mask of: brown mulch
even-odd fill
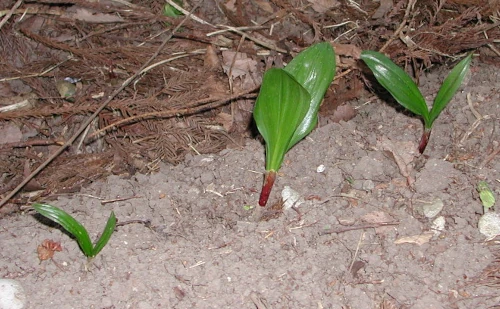
[[[213,1],[185,1],[182,5],[198,19],[162,16],[164,3],[156,0],[134,1],[113,0],[100,2],[47,0],[43,1],[2,1],[0,32],[0,134],[4,134],[7,126],[14,124],[23,135],[13,139],[7,138],[0,143],[0,196],[3,200],[26,177],[76,133],[84,122],[108,98],[112,98],[79,138],[40,173],[10,203],[14,208],[27,202],[58,193],[77,191],[81,186],[110,174],[126,175],[154,172],[161,162],[173,164],[181,162],[187,154],[212,153],[227,147],[239,147],[245,137],[252,136],[251,112],[262,74],[266,68],[286,62],[301,49],[321,40],[332,42],[338,56],[336,77],[326,97],[321,113],[332,116],[343,102],[362,97],[368,82],[358,62],[359,52],[364,49],[381,50],[416,76],[434,66],[457,60],[472,49],[477,51],[480,61],[498,64],[500,33],[500,1],[461,0],[439,1],[398,1],[310,0],[306,1],[286,0],[228,1],[217,6]],[[149,59],[156,65],[140,70]],[[171,39],[166,39],[182,21],[181,26]],[[62,86],[75,88],[65,96]],[[10,109],[16,102],[24,107]],[[71,83],[63,82],[65,78],[72,78]],[[122,91],[114,92],[128,82]]]

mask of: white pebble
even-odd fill
[[[283,208],[286,210],[291,208],[293,206],[297,207],[298,206],[304,202],[303,198],[301,198],[299,193],[288,186],[285,186],[281,193],[284,204]]]
[[[486,212],[479,220],[478,225],[480,233],[484,235],[490,239],[495,237],[500,234],[500,215],[496,213],[492,212]]]
[[[0,309],[23,309],[26,301],[26,296],[23,288],[19,282],[15,280],[7,279],[0,279]]]

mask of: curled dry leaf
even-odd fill
[[[332,9],[340,6],[340,2],[336,0],[308,0],[309,3],[311,3],[311,8],[312,6],[313,10],[319,13],[324,13]]]
[[[401,175],[407,178],[407,183],[411,186],[415,181],[411,176],[413,169],[412,163],[417,154],[414,150],[416,148],[414,143],[410,141],[396,141],[394,142],[384,136],[377,141],[377,148],[378,148],[391,154],[400,171]]]
[[[391,0],[381,0],[380,3],[380,5],[373,15],[370,17],[373,19],[378,19],[382,18],[392,9],[393,5],[393,1]]]
[[[346,122],[355,117],[357,113],[356,111],[351,105],[347,104],[343,104],[343,105],[338,106],[330,120],[334,122],[335,123],[341,123],[339,122],[344,121]]]
[[[348,44],[332,43],[332,47],[334,48],[335,52],[336,55],[344,57],[350,57],[354,59],[360,59],[361,53],[361,49],[357,46],[353,44]]]
[[[50,240],[47,239],[42,242],[42,244],[37,247],[37,251],[39,260],[41,261],[45,260],[50,259],[54,256],[55,251],[59,251],[60,252],[62,251],[62,247],[60,243]]]
[[[408,236],[402,237],[393,242],[396,244],[402,244],[407,243],[421,245],[429,242],[432,237],[434,236],[434,232],[425,232],[419,235]]]
[[[221,64],[214,47],[212,45],[208,45],[206,49],[206,51],[204,59],[204,66],[209,69],[212,70],[216,70],[221,68]]]
[[[246,53],[241,53],[227,50],[222,52],[222,66],[225,73],[233,79],[244,76],[252,72],[256,71],[257,67],[257,62],[254,60],[248,57]]]
[[[388,214],[382,211],[374,211],[369,213],[368,213],[361,217],[361,220],[367,223],[372,223],[377,224],[381,223],[394,221],[394,218],[393,218]],[[381,234],[393,231],[395,227],[391,226],[378,226],[380,227],[375,227],[375,230],[377,234]]]

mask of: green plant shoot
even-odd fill
[[[172,17],[175,18],[183,15],[184,14],[172,5],[168,3],[167,2],[164,6],[163,11],[163,15],[168,17]],[[182,0],[174,0],[175,3],[181,7],[183,6]]]
[[[495,202],[495,197],[492,190],[489,187],[488,183],[484,181],[480,181],[477,185],[477,190],[479,193],[480,199],[483,205],[484,213],[488,212],[489,209],[494,206]]]
[[[95,257],[105,246],[109,240],[114,230],[117,221],[113,211],[111,213],[103,232],[101,236],[98,240],[94,247],[88,233],[84,226],[70,215],[62,210],[52,205],[36,203],[37,204],[33,204],[33,208],[43,216],[59,224],[68,232],[75,237],[81,249],[85,255],[90,258]]]
[[[317,113],[323,97],[335,74],[335,55],[333,49],[329,43],[320,43],[310,47],[299,54],[283,69],[272,68],[264,74],[260,92],[255,104],[254,117],[257,127],[266,142],[266,173],[258,205],[265,206],[276,178],[276,173],[280,168],[287,151],[313,130],[317,123]]]
[[[377,80],[394,98],[401,105],[415,114],[422,117],[424,124],[424,130],[419,147],[419,152],[423,153],[427,145],[431,132],[433,123],[450,101],[460,86],[465,76],[469,69],[472,58],[472,52],[455,66],[446,78],[440,88],[434,100],[433,106],[430,111],[423,96],[417,86],[408,74],[394,63],[387,57],[379,52],[371,51],[362,51],[361,58],[371,70]]]

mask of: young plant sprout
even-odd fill
[[[324,42],[312,46],[301,52],[283,69],[272,68],[265,73],[259,94],[254,107],[254,119],[258,129],[266,142],[266,173],[259,201],[259,206],[265,206],[276,178],[276,174],[281,166],[286,152],[313,130],[317,123],[317,114],[323,97],[335,74],[335,55],[330,43]]]
[[[477,185],[477,190],[479,193],[480,199],[483,205],[484,214],[485,213],[487,213],[491,207],[495,206],[495,197],[493,192],[486,181],[479,181]]]
[[[114,230],[117,221],[113,211],[111,213],[103,232],[101,236],[98,240],[94,247],[88,233],[84,226],[70,215],[57,207],[46,204],[41,204],[37,203],[33,204],[33,208],[43,216],[59,224],[68,232],[75,237],[83,253],[89,258],[93,258],[102,250],[109,240]]]
[[[430,111],[423,96],[417,86],[409,75],[384,55],[378,52],[372,51],[362,51],[361,58],[371,70],[377,80],[394,98],[401,105],[413,113],[422,117],[424,124],[424,130],[419,147],[419,152],[423,153],[428,143],[432,128],[433,123],[452,98],[460,86],[469,68],[472,58],[472,52],[455,66],[446,78],[440,88],[434,100],[433,106]]]

